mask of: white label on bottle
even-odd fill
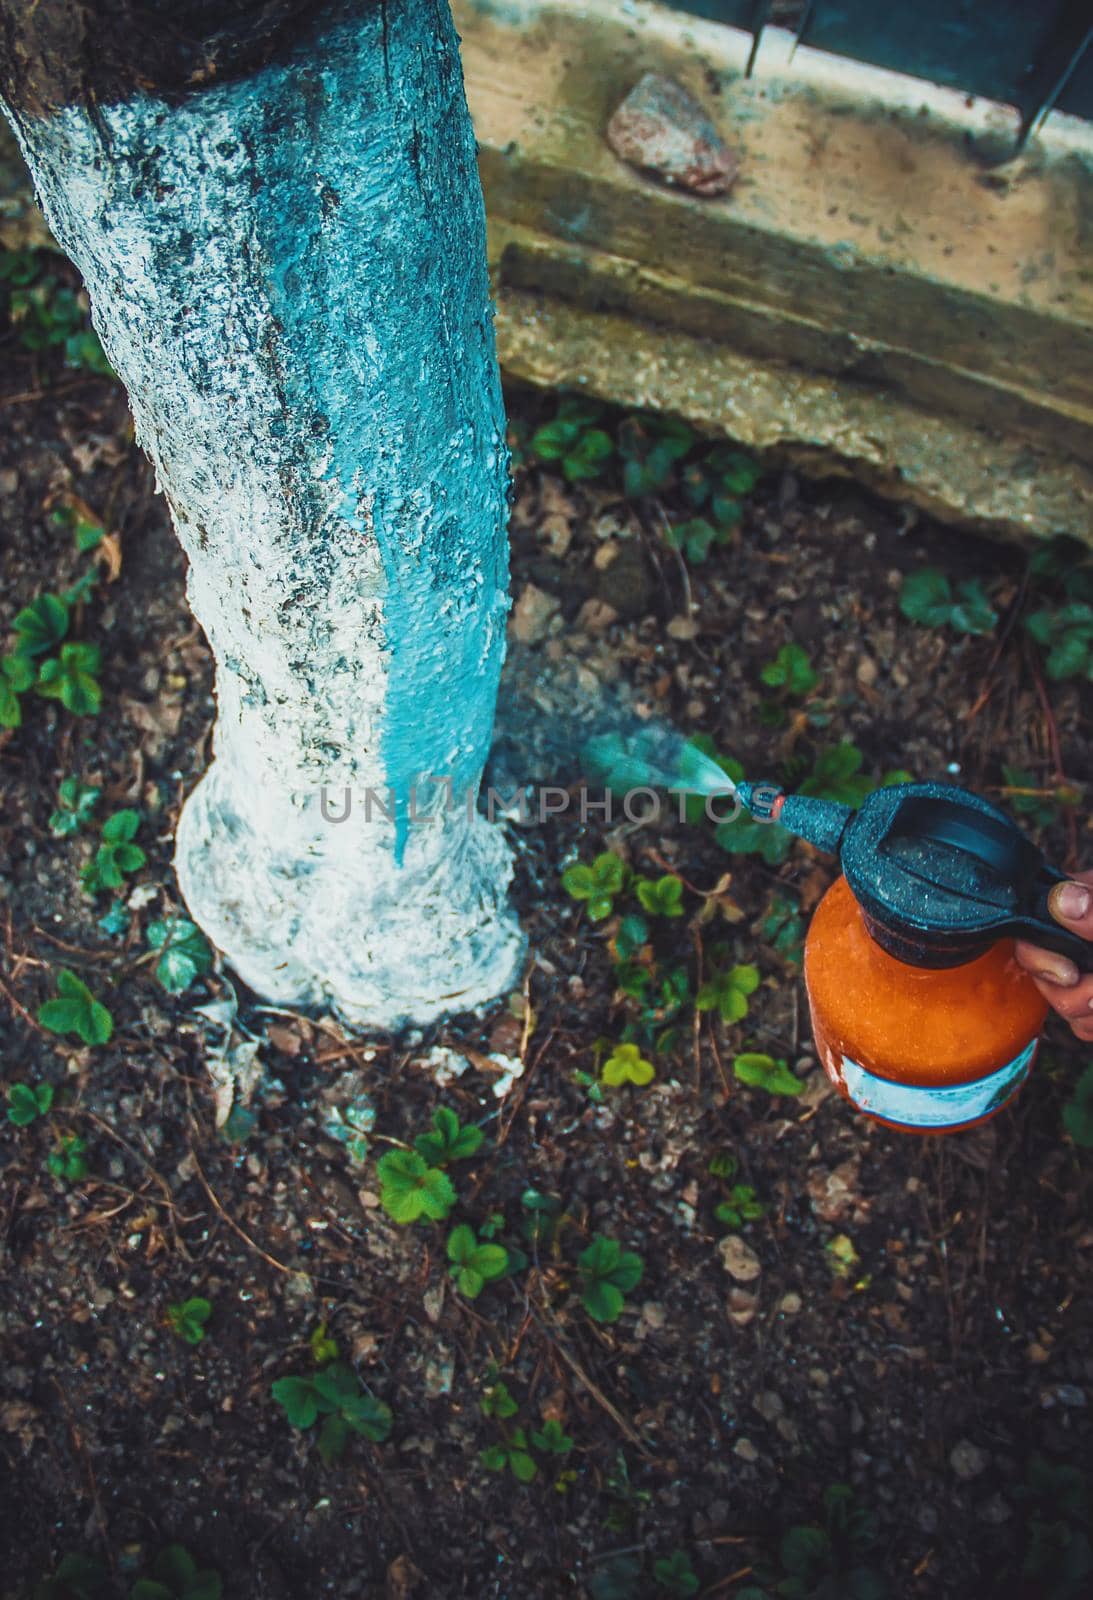
[[[842,1055],[842,1075],[850,1100],[863,1111],[887,1121],[911,1128],[937,1129],[960,1126],[986,1116],[1000,1107],[1014,1095],[1026,1079],[1039,1042],[1034,1039],[1017,1057],[995,1072],[971,1081],[947,1086],[919,1086],[900,1083],[875,1075],[846,1056]]]

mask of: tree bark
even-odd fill
[[[511,865],[503,838],[462,801],[477,785],[489,744],[507,611],[506,448],[485,261],[484,214],[455,38],[446,0],[390,0],[378,7],[345,1],[284,59],[173,102],[148,94],[39,114],[9,106],[51,228],[85,276],[102,345],[127,385],[140,439],[151,456],[190,564],[189,599],[217,657],[216,759],[183,808],[175,850],[179,881],[191,912],[254,990],[281,1003],[329,1004],[348,1018],[386,1027],[478,1005],[512,981],[523,944],[504,902]],[[392,821],[365,798],[391,803]]]

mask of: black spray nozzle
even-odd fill
[[[854,812],[850,806],[802,795],[786,795],[779,785],[767,782],[755,783],[741,782],[737,787],[737,795],[750,815],[761,821],[774,821],[826,852],[838,854],[843,833]]]
[[[1051,916],[1047,897],[1063,876],[1004,812],[970,791],[955,786],[929,783],[895,785],[872,792],[858,809],[809,796],[783,795],[777,784],[739,784],[737,794],[756,819],[772,820],[840,859],[840,865],[874,939],[891,954],[914,965],[942,968],[972,960],[1002,937],[1023,938],[1069,958],[1083,971],[1093,970],[1093,944],[1061,926]]]

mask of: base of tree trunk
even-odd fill
[[[361,795],[354,796],[347,821],[324,820],[317,804],[302,811],[278,797],[255,795],[255,815],[244,816],[219,763],[214,763],[183,808],[177,832],[175,866],[188,910],[228,958],[234,971],[260,995],[279,1004],[329,1008],[350,1023],[392,1029],[485,1005],[517,983],[526,943],[505,899],[512,869],[508,847],[499,827],[461,809],[410,827],[402,865],[380,841],[381,823],[367,819]],[[328,808],[333,819],[343,811],[342,791],[335,791]]]

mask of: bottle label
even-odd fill
[[[886,1121],[911,1128],[936,1129],[959,1127],[989,1115],[1012,1097],[1027,1078],[1038,1044],[1035,1038],[1018,1056],[997,1071],[969,1082],[944,1086],[925,1086],[900,1083],[875,1075],[846,1056],[842,1055],[842,1077],[848,1097],[861,1110]]]

